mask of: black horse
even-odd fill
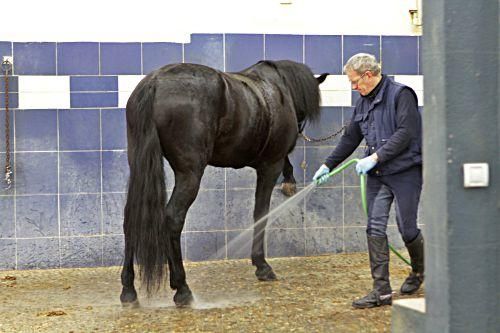
[[[282,170],[286,181],[294,178],[287,156],[294,148],[298,134],[305,122],[317,119],[320,112],[319,84],[327,77],[326,73],[316,79],[307,66],[290,61],[262,61],[241,72],[225,73],[205,66],[193,64],[178,64],[168,65],[149,74],[138,84],[128,101],[126,109],[128,150],[130,174],[127,200],[124,214],[125,258],[121,276],[123,289],[120,298],[123,303],[136,302],[137,295],[134,285],[134,257],[140,268],[141,278],[149,293],[160,284],[166,273],[165,263],[168,263],[171,288],[177,290],[173,300],[177,306],[188,305],[194,299],[187,283],[182,260],[180,240],[187,212],[197,195],[206,166],[241,168],[247,166],[254,168],[257,174],[254,215],[255,222],[268,213],[272,191]],[[255,226],[251,258],[259,280],[276,280],[275,275],[264,254],[264,223]],[[175,174],[175,185],[168,204],[163,165],[163,157],[167,159]]]

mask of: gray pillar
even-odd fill
[[[426,231],[426,332],[500,332],[500,158],[499,59],[499,0],[426,0],[423,4],[423,66],[425,95],[424,118],[424,192],[422,210]],[[481,188],[464,188],[462,164],[473,162],[484,162],[489,164],[490,186]]]

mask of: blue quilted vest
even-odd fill
[[[396,97],[401,90],[406,87],[411,91],[417,101],[417,97],[412,88],[396,82],[389,77],[386,77],[380,90],[372,102],[366,98],[360,98],[356,105],[354,121],[359,123],[360,128],[365,138],[367,147],[365,153],[365,157],[375,152],[387,142],[397,128],[396,117]],[[375,175],[379,176],[393,174],[403,171],[413,166],[422,164],[421,148],[422,144],[421,116],[418,119],[418,133],[416,137],[412,138],[410,144],[393,159],[379,163],[368,174]]]

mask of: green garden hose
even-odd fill
[[[366,174],[360,174],[360,182],[361,196],[362,206],[364,211],[366,215],[368,215],[368,211],[366,195]],[[339,173],[351,165],[358,162],[360,159],[353,159],[338,167],[329,173],[327,177],[331,177],[338,173]],[[393,246],[389,244],[389,247],[391,251],[407,264],[411,266],[411,263],[398,252]]]

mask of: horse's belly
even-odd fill
[[[230,167],[238,169],[247,166],[256,167],[263,162],[268,163],[274,163],[286,157],[289,152],[295,145],[295,138],[292,133],[283,134],[279,135],[273,135],[268,138],[264,138],[250,135],[244,140],[236,140],[230,143],[216,145],[209,162],[210,165],[218,167]]]
[[[254,163],[258,156],[258,152],[252,149],[247,150],[237,149],[230,149],[231,147],[226,146],[222,149],[216,149],[213,153],[209,161],[209,165],[217,167],[221,167],[242,168],[246,166],[250,166]]]

